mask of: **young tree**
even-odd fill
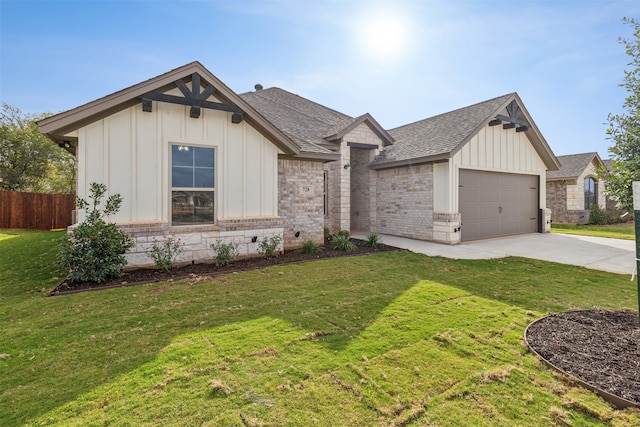
[[[69,153],[57,146],[39,131],[36,121],[46,116],[45,114],[31,115],[23,113],[17,108],[4,104],[0,113],[0,189],[18,191],[47,192],[57,192],[70,193],[75,191],[75,174],[74,170],[75,158]]]
[[[625,46],[626,53],[630,56],[631,61],[628,65],[630,69],[624,71],[624,82],[619,85],[625,88],[628,94],[623,105],[624,113],[617,115],[609,114],[608,119],[609,128],[607,129],[608,139],[612,140],[614,144],[609,150],[613,163],[612,171],[602,171],[601,175],[607,182],[607,193],[617,204],[619,208],[631,209],[633,200],[632,181],[640,181],[640,22],[633,18],[624,18],[623,23],[633,26],[633,37],[628,39],[622,37],[618,40]]]

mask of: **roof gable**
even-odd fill
[[[296,156],[310,147],[302,147],[297,144],[278,128],[265,118],[241,97],[236,94],[198,62],[196,61],[112,94],[59,114],[49,117],[38,122],[41,132],[54,141],[59,143],[66,139],[64,135],[103,118],[142,102],[142,96],[152,93],[166,92],[177,87],[184,92],[179,82],[189,82],[195,75],[200,76],[207,85],[215,87],[215,99],[236,107],[243,115],[243,119],[266,137],[286,154]],[[315,155],[332,154],[328,150],[314,149],[310,151]],[[210,92],[203,95],[209,96]]]
[[[561,166],[558,170],[547,172],[547,180],[551,181],[558,180],[577,179],[592,162],[596,168],[604,165],[597,152],[590,152],[588,153],[584,153],[561,156],[557,156]]]
[[[329,141],[341,139],[347,134],[361,124],[366,124],[383,142],[383,146],[387,146],[393,144],[394,140],[392,136],[385,130],[382,127],[368,112],[366,114],[359,116],[350,123],[345,126],[341,124],[335,126],[323,136],[324,138]]]
[[[527,111],[516,92],[465,107],[390,130],[389,133],[396,141],[393,146],[387,148],[381,157],[373,163],[381,167],[394,165],[441,160],[450,158],[484,127],[490,124],[502,124],[498,118],[510,119],[503,115],[518,111],[518,117],[510,118],[519,124],[526,122],[527,126],[522,126],[532,144],[548,169],[557,169],[559,165],[556,158]]]

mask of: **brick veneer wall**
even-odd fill
[[[324,241],[324,171],[322,162],[285,159],[278,159],[278,213],[283,220],[284,242],[284,249],[300,247],[304,240],[310,239],[321,245]],[[294,235],[299,231],[299,237]]]
[[[428,163],[423,165],[386,169],[377,171],[376,182],[376,199],[377,203],[375,232],[407,237],[423,240],[433,240],[433,165]]]

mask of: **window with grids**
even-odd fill
[[[584,200],[585,210],[588,210],[597,203],[597,181],[593,177],[589,177],[584,179]]]
[[[174,144],[171,148],[171,195],[172,199],[171,208],[172,225],[214,224],[215,168],[215,153],[214,148]]]

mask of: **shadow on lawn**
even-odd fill
[[[632,306],[633,294],[623,294],[621,282],[629,279],[618,275],[522,258],[509,258],[494,260],[452,260],[404,252],[396,252],[370,256],[343,258],[292,265],[278,266],[212,278],[196,276],[177,282],[168,282],[51,298],[33,297],[31,307],[13,315],[14,321],[32,321],[28,330],[15,332],[9,338],[13,347],[35,358],[27,362],[16,357],[2,362],[14,378],[19,379],[10,392],[0,396],[0,406],[6,411],[0,420],[9,424],[20,424],[39,417],[157,359],[177,338],[202,333],[230,334],[243,345],[261,345],[258,331],[242,330],[258,319],[277,319],[294,329],[295,339],[314,341],[331,352],[341,352],[370,325],[400,296],[421,281],[428,280],[451,286],[482,297],[540,312],[565,310],[571,308]]]
[[[365,257],[353,257],[281,266],[211,278],[197,276],[185,280],[49,298],[37,296],[33,309],[39,316],[31,316],[32,325],[21,334],[15,333],[10,338],[14,347],[36,356],[28,362],[16,357],[3,362],[14,379],[22,378],[21,384],[0,400],[6,411],[5,423],[20,424],[40,416],[152,361],[178,337],[214,329],[225,330],[263,318],[280,319],[305,333],[298,339],[316,341],[331,351],[339,352],[374,321],[381,311],[419,280],[423,256],[402,252],[396,252]],[[248,331],[247,340],[259,340]]]

